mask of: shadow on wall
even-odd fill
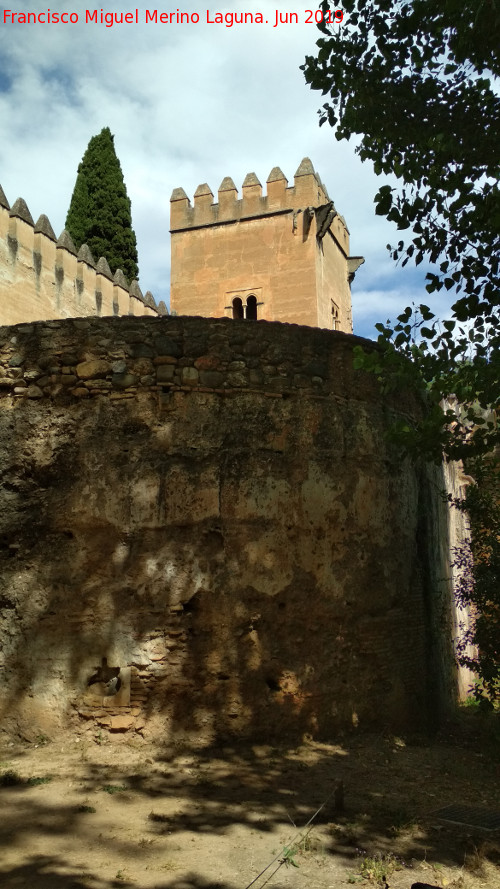
[[[313,397],[299,390],[306,361],[322,366],[325,380],[352,374],[347,338],[283,326],[182,319],[122,319],[111,324],[88,322],[89,328],[35,326],[35,339],[14,358],[26,377],[44,372],[49,380],[54,361],[69,381],[48,398],[38,377],[38,396],[2,400],[0,454],[3,466],[0,599],[3,615],[3,712],[16,725],[42,725],[75,717],[115,731],[134,730],[206,740],[235,736],[270,737],[332,736],[340,727],[427,724],[436,692],[430,687],[433,605],[425,588],[428,552],[419,529],[423,486],[421,470],[393,453],[383,440],[389,410],[375,398],[372,380],[360,385],[355,397]],[[177,365],[187,380],[202,366],[233,381],[230,391],[203,386],[157,386]],[[266,391],[268,369],[287,368],[299,387],[278,393]],[[104,363],[120,365],[113,378],[97,371],[86,390],[77,378],[79,366]],[[160,323],[175,343],[174,355],[155,356],[149,344]],[[261,373],[262,385],[246,388],[237,381],[246,373]],[[443,595],[439,610],[440,621],[449,621],[449,603]],[[304,359],[290,340],[304,335]],[[443,684],[450,691],[451,673]]]

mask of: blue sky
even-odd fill
[[[133,222],[138,240],[141,288],[168,302],[169,280],[169,200],[173,187],[182,186],[191,197],[199,183],[208,182],[215,194],[222,179],[230,174],[239,189],[247,172],[256,172],[263,185],[272,167],[280,166],[292,185],[295,171],[303,157],[309,155],[351,232],[351,254],[365,256],[366,262],[357,273],[352,290],[355,333],[373,337],[373,323],[391,318],[412,302],[429,302],[425,292],[425,270],[394,267],[385,245],[400,239],[396,228],[374,214],[373,198],[382,180],[375,177],[369,165],[360,162],[351,143],[337,142],[330,127],[318,125],[317,110],[324,98],[307,87],[299,68],[306,54],[313,54],[319,34],[314,25],[304,23],[305,9],[294,4],[300,22],[273,28],[276,5],[269,0],[245,8],[262,11],[269,24],[226,26],[206,23],[206,8],[195,1],[179,10],[201,15],[199,24],[144,24],[144,6],[139,9],[140,24],[106,25],[85,23],[85,6],[76,0],[70,4],[51,3],[51,11],[77,12],[79,24],[4,24],[0,16],[0,118],[3,135],[0,146],[0,182],[11,204],[20,195],[26,200],[34,218],[46,212],[57,234],[63,229],[78,164],[90,138],[107,125],[112,130],[132,204]],[[117,12],[136,11],[123,0],[102,9]],[[242,10],[241,4],[209,5],[211,12]],[[26,2],[18,11],[47,11],[40,3]]]

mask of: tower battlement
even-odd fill
[[[77,251],[68,232],[64,229],[58,239],[47,216],[43,213],[35,224],[24,198],[18,198],[11,207],[0,185],[0,324],[13,324],[26,321],[49,320],[67,317],[119,315],[158,315],[166,312],[163,302],[157,307],[150,291],[143,295],[137,281],[129,284],[120,269],[113,276],[106,258],[102,257],[96,262],[86,244]]]
[[[214,202],[214,195],[208,183],[200,184],[194,194],[193,205],[182,187],[174,189],[171,198],[171,230],[175,231],[186,228],[218,224],[283,212],[290,212],[308,206],[318,206],[329,202],[328,193],[319,176],[308,158],[304,158],[295,173],[293,186],[288,187],[288,181],[280,167],[273,167],[267,179],[267,194],[263,195],[262,184],[254,172],[248,173],[243,182],[239,199],[237,187],[230,175],[223,179],[218,190],[218,202]]]
[[[349,232],[344,219],[336,210],[320,177],[309,158],[304,158],[295,173],[293,186],[289,187],[287,178],[279,167],[273,167],[267,179],[267,194],[263,195],[262,183],[254,172],[246,175],[241,188],[241,198],[232,177],[225,177],[219,186],[217,203],[209,185],[203,182],[195,191],[192,204],[183,188],[175,188],[171,197],[172,262],[171,267],[171,307],[180,314],[196,314],[211,317],[223,316],[285,321],[352,332],[350,283],[363,258],[349,256]]]

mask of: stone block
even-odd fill
[[[211,388],[216,388],[223,385],[224,380],[224,376],[221,372],[217,371],[208,370],[206,371],[200,371],[200,381],[202,385]]]
[[[174,365],[168,364],[158,366],[156,374],[158,382],[171,382],[174,378],[175,369]]]
[[[103,377],[110,372],[111,368],[109,363],[107,361],[100,359],[93,359],[81,363],[76,366],[76,374],[80,379],[87,380]]]
[[[135,723],[135,719],[133,716],[124,714],[122,715],[114,715],[109,717],[109,728],[111,732],[124,732],[134,727]]]
[[[199,382],[199,377],[198,370],[193,367],[182,367],[182,383],[189,385],[195,385]]]

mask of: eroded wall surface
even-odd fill
[[[173,317],[64,320],[0,329],[0,514],[1,704],[4,723],[47,727],[85,721],[112,729],[212,739],[227,736],[296,738],[305,733],[329,738],[346,726],[386,728],[425,724],[430,711],[429,652],[433,614],[426,582],[429,572],[421,506],[429,495],[421,469],[388,447],[383,435],[394,410],[409,407],[380,401],[371,379],[352,370],[352,347],[359,340],[343,334],[272,323]],[[122,687],[112,692],[116,674]]]

